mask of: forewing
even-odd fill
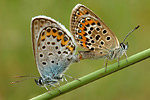
[[[33,31],[32,29],[33,46],[34,54],[36,61],[37,66],[41,76],[44,77],[53,77],[58,76],[64,72],[72,61],[73,58],[75,54],[76,46],[72,37],[68,30],[62,25],[56,21],[49,17],[42,16],[36,16],[32,22],[32,27],[34,27]],[[39,26],[41,25],[40,20],[43,20],[44,24],[43,26]],[[38,29],[38,32],[34,31]],[[35,28],[38,27],[37,29]],[[48,25],[47,23],[48,21]],[[37,35],[37,39],[36,37]],[[36,24],[37,23],[39,24]]]
[[[76,5],[72,11],[70,22],[70,28],[71,32],[73,35],[78,45],[79,45],[84,48],[93,52],[93,51],[97,54],[101,56],[104,56],[109,53],[107,52],[111,49],[119,46],[119,44],[118,40],[112,31],[108,28],[104,22],[89,9],[83,5],[79,4],[77,6]]]

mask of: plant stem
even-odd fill
[[[73,81],[58,88],[61,90],[61,94],[60,91],[57,89],[55,89],[49,92],[51,93],[50,95],[48,92],[40,95],[36,97],[29,99],[32,100],[48,100],[56,97],[63,94],[75,89],[85,85],[96,80],[108,75],[120,70],[129,66],[136,63],[141,61],[150,57],[150,48],[148,49],[143,51],[132,56],[128,58],[128,62],[127,63],[126,59],[120,61],[120,63],[119,61],[120,65],[118,68],[118,63],[114,63],[114,64],[107,66],[107,69],[105,73],[105,68],[103,68],[94,72],[91,73],[80,78],[78,79],[81,81],[75,80]]]

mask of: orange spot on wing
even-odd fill
[[[85,15],[87,12],[84,8],[84,12],[83,10],[79,10],[81,13]]]
[[[58,34],[57,37],[58,41],[59,40],[63,39],[64,35],[59,36]]]
[[[91,20],[87,22],[90,24],[91,24],[95,21],[91,19]]]
[[[81,31],[82,32],[77,34],[81,35],[82,33],[84,35],[85,34],[84,29],[85,28],[79,28]]]
[[[41,41],[45,40],[45,34],[42,36],[41,34]]]
[[[82,24],[84,26],[88,24],[88,21],[86,19],[84,23],[80,22],[80,24]]]
[[[69,43],[69,39],[66,41],[64,41],[64,34],[63,37],[60,39],[62,39],[61,44],[63,45],[67,45],[68,41]]]
[[[51,32],[46,32],[47,37],[49,37],[51,34]]]
[[[62,40],[61,44],[64,45],[65,45],[70,41],[68,40],[66,41]]]
[[[85,42],[86,41],[86,37],[82,35],[84,34],[82,33],[77,33],[82,36],[82,39],[77,39],[80,41]]]
[[[57,35],[57,39],[59,40],[63,38],[63,35],[59,36],[61,35]]]
[[[80,12],[77,16],[79,17],[83,15],[84,14]]]
[[[95,22],[96,23],[98,23],[97,19]]]
[[[44,23],[45,25],[45,20],[41,19],[40,22],[40,27],[43,27]]]
[[[86,47],[86,46],[85,42],[82,43],[83,47],[87,48]]]
[[[73,51],[73,47],[69,46],[65,47],[67,48],[71,51]]]
[[[52,32],[52,36],[57,36],[57,32],[53,33],[55,32]]]
[[[84,30],[84,26],[78,28],[82,31]]]
[[[83,24],[84,26],[88,24],[88,21],[86,19],[84,24],[83,22]]]

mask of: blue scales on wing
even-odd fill
[[[49,17],[38,16],[33,19],[32,26],[34,30],[33,31],[34,34],[32,34],[33,47],[34,55],[39,72],[42,78],[47,78],[56,80],[62,77],[61,75],[66,71],[69,65],[73,62],[77,62],[78,60],[78,58],[76,54],[75,56],[76,45],[74,40],[69,31],[62,25]]]

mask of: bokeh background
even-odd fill
[[[39,76],[39,74],[35,64],[32,49],[30,27],[31,18],[38,15],[44,15],[49,16],[60,22],[64,25],[69,29],[69,23],[71,11],[76,4],[80,3],[85,5],[96,13],[112,30],[121,42],[123,40],[126,34],[136,26],[140,25],[141,27],[129,36],[126,41],[130,42],[129,43],[128,56],[133,55],[150,47],[150,0],[81,0],[19,0],[0,0],[0,100],[25,100],[46,92],[45,88],[41,88],[35,84],[34,80],[29,80],[15,84],[11,84],[12,81],[18,80],[12,77],[18,75],[32,75]],[[120,71],[96,81],[85,86],[79,88],[66,94],[59,96],[53,100],[101,100],[99,99],[108,100],[146,100],[150,100],[150,58]],[[98,60],[86,60],[82,61],[78,64],[72,64],[66,74],[78,78],[88,74],[99,69],[103,67],[104,59],[100,59]],[[109,61],[109,65],[117,61],[116,60],[112,60],[114,61]],[[61,82],[61,85],[65,84],[65,82]],[[121,59],[125,59],[124,55]],[[72,78],[67,80],[72,81]]]

